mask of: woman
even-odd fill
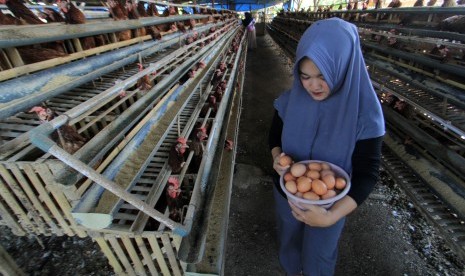
[[[273,103],[276,110],[270,132],[270,147],[274,162],[272,167],[276,170],[274,191],[277,219],[280,262],[287,275],[334,275],[337,255],[337,244],[342,231],[346,216],[357,208],[368,196],[378,179],[381,153],[382,137],[385,133],[384,120],[380,104],[369,78],[361,51],[357,28],[352,24],[337,18],[332,18],[315,22],[304,33],[297,47],[293,86],[290,91],[285,92]],[[306,205],[304,210],[297,208],[287,200],[279,185],[278,175],[282,175],[287,168],[279,165],[279,158],[285,154],[290,156],[294,161],[309,160],[323,160],[338,165],[351,175],[351,191],[327,210],[316,205]]]
[[[255,49],[257,48],[256,35],[255,24],[255,20],[252,16],[250,12],[245,12],[245,17],[242,22],[243,26],[247,29],[248,41],[248,48],[251,49]]]

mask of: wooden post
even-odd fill
[[[1,245],[0,246],[0,274],[2,275],[13,276],[22,275],[26,275],[17,265],[14,261],[13,259]]]

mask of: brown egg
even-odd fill
[[[327,191],[328,192],[320,197],[323,199],[328,199],[336,196],[337,194],[335,190],[331,189]]]
[[[319,196],[313,192],[310,191],[305,193],[304,192],[303,197],[304,199],[313,200],[319,200],[320,198],[320,196]]]
[[[333,189],[335,186],[335,177],[333,175],[329,174],[328,174],[324,176],[323,175],[322,180],[326,185],[329,190]]]
[[[328,190],[326,185],[323,181],[316,179],[312,181],[312,191],[318,195],[322,195],[326,194],[327,190]]]
[[[300,192],[298,192],[294,195],[297,197],[302,198],[303,196],[304,195]]]
[[[321,166],[322,170],[331,170],[331,167],[328,163],[324,162],[320,164],[322,165]]]
[[[285,173],[284,177],[283,177],[285,181],[285,182],[292,181],[290,180],[294,181],[297,179],[289,172],[288,172],[286,173]]]
[[[343,190],[345,188],[346,184],[347,184],[345,179],[340,177],[337,177],[336,179],[335,188],[338,189]]]
[[[312,179],[309,178],[305,176],[302,176],[298,178],[296,182],[297,182],[297,189],[299,192],[304,193],[310,191],[311,187]]]
[[[317,162],[310,162],[308,165],[308,167],[310,170],[321,171],[322,169],[321,164]]]
[[[312,179],[319,179],[320,177],[320,172],[316,170],[309,170],[308,172],[307,170],[306,176]]]
[[[297,178],[304,175],[306,171],[306,166],[304,164],[300,163],[295,163],[291,166],[290,171],[293,176]]]
[[[284,167],[288,166],[292,164],[292,160],[291,157],[287,156],[288,155],[284,155],[282,156],[281,156],[279,160],[279,164]]]
[[[321,177],[323,177],[329,174],[335,176],[335,173],[331,170],[322,170],[320,173]]]
[[[285,183],[285,187],[290,193],[295,194],[297,191],[297,185],[295,181],[289,181]]]

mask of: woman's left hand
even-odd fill
[[[334,220],[334,217],[331,211],[319,206],[315,205],[306,204],[302,204],[302,208],[306,208],[304,211],[289,201],[289,204],[292,210],[293,216],[298,220],[310,226],[317,227],[327,227],[332,225],[338,220]]]

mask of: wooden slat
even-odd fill
[[[136,274],[132,266],[126,256],[118,241],[115,237],[111,235],[107,235],[106,238],[110,243],[114,251],[118,257],[120,262],[122,263],[126,271],[129,275],[136,275]]]
[[[166,276],[170,276],[171,274],[168,267],[165,259],[164,258],[163,254],[159,245],[156,237],[155,234],[151,234],[146,236],[152,249],[153,254],[158,263],[159,266],[163,275]]]
[[[145,270],[140,258],[135,249],[131,241],[131,239],[126,236],[121,236],[121,239],[131,259],[135,269],[137,275],[146,275]]]
[[[53,230],[57,230],[56,224],[54,223],[48,213],[43,207],[43,206],[39,200],[36,193],[33,191],[30,185],[30,181],[27,180],[22,173],[17,167],[12,164],[9,167],[9,168],[16,178],[29,198],[34,208],[40,215],[41,216],[37,219],[39,220],[41,218],[47,223],[49,227],[47,227],[43,225],[44,228],[49,228],[50,226]],[[49,229],[44,233],[48,233]]]
[[[73,230],[77,233],[79,237],[86,237],[87,235],[85,232],[78,228],[76,223],[74,219],[71,214],[71,208],[70,204],[64,195],[63,190],[59,188],[57,184],[55,183],[54,178],[49,169],[47,165],[42,163],[43,164],[35,164],[35,168],[42,181],[45,185],[46,189],[51,192],[51,194],[58,205],[62,211],[58,214],[62,214],[55,217],[59,222],[62,226],[67,234],[71,236],[74,235]],[[63,215],[67,218],[69,224],[65,221]],[[73,229],[69,228],[70,223]]]
[[[148,35],[143,37],[139,37],[124,41],[110,44],[93,48],[85,51],[77,52],[64,57],[60,57],[31,64],[24,65],[21,59],[17,60],[19,56],[15,58],[14,51],[18,51],[14,48],[6,49],[11,59],[16,58],[12,61],[16,67],[11,69],[0,72],[0,81],[2,81],[13,78],[30,73],[45,69],[50,68],[66,63],[89,56],[124,47],[141,42],[152,39],[150,35]]]
[[[111,249],[103,237],[93,237],[93,238],[97,243],[100,247],[103,253],[107,258],[115,273],[119,275],[123,273],[123,269],[118,261],[118,260]]]
[[[40,234],[45,234],[44,224],[42,223],[38,214],[25,194],[23,190],[14,179],[9,172],[4,166],[0,166],[0,174],[7,185],[8,185],[20,202],[23,208],[27,209],[27,216],[33,218],[29,222],[35,221],[34,222],[35,233]]]
[[[11,192],[6,188],[6,184],[1,178],[0,181],[0,194],[3,198],[4,200],[13,211],[16,216],[18,217],[18,221],[28,233],[36,233],[37,231],[29,218],[15,198]]]
[[[26,275],[17,265],[14,261],[12,257],[8,254],[4,248],[0,245],[0,275],[13,276],[19,276]]]
[[[148,267],[151,275],[153,276],[157,276],[159,275],[155,266],[154,265],[153,260],[149,252],[143,239],[138,235],[136,235],[135,238],[136,243],[143,257],[144,261],[144,262]]]
[[[26,232],[22,228],[20,224],[18,224],[14,216],[9,212],[7,207],[3,204],[2,200],[0,200],[0,214],[1,218],[11,230],[15,235],[21,236],[25,236]]]
[[[179,268],[179,264],[175,253],[173,249],[173,244],[172,246],[171,240],[168,234],[164,232],[161,236],[161,239],[164,246],[165,251],[172,269],[173,271],[173,275],[178,276],[182,276],[182,274]]]
[[[60,221],[61,215],[55,204],[54,204],[47,191],[45,190],[44,185],[39,179],[34,171],[34,170],[30,164],[26,163],[22,164],[22,168],[34,186],[39,195],[40,199],[47,208],[52,215],[54,219],[58,221],[61,227],[57,225],[52,221],[49,222],[49,224],[55,234],[61,236],[64,234],[63,229],[65,229],[69,226],[63,221]]]

